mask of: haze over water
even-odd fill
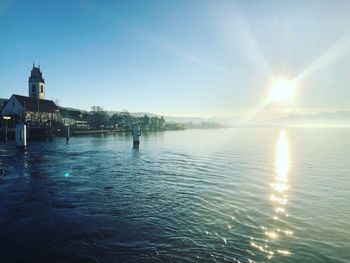
[[[196,130],[174,131],[142,134],[140,150],[132,150],[132,138],[127,134],[91,137],[72,137],[68,146],[63,138],[55,138],[53,142],[30,142],[26,152],[16,151],[13,143],[0,143],[0,227],[1,231],[0,262],[71,262],[79,260],[86,262],[213,262],[349,262],[350,228],[350,176],[350,142],[348,129],[245,129]]]

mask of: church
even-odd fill
[[[45,80],[42,75],[39,65],[37,68],[34,63],[28,81],[28,96],[25,96],[14,94],[5,102],[2,108],[2,116],[10,117],[17,122],[21,121],[33,127],[39,127],[47,125],[51,121],[58,121],[60,118],[59,109],[55,103],[51,100],[47,100],[45,97]]]

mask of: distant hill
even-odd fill
[[[57,106],[60,107],[58,108],[65,109],[71,111],[79,111],[85,113],[89,111],[74,108],[68,107]]]
[[[323,112],[315,114],[293,114],[286,117],[275,118],[267,121],[270,124],[276,125],[299,126],[350,126],[350,111],[339,111],[335,112]]]
[[[161,117],[161,115],[159,115],[147,112],[127,112],[131,115],[135,117],[144,117],[142,116],[147,115],[149,117]],[[118,114],[125,113],[125,109],[124,111],[107,111],[107,113],[110,117],[111,116],[115,114]]]
[[[203,122],[214,122],[223,125],[240,125],[246,121],[242,118],[228,117],[220,117],[222,118],[216,117],[212,118],[198,117],[180,117],[161,115],[148,112],[129,112],[130,115],[137,117],[142,117],[146,115],[150,117],[164,117],[165,121],[169,123],[187,123],[200,124]],[[111,116],[114,114],[120,114],[126,111],[107,111],[107,114]]]
[[[216,123],[227,126],[239,126],[245,123],[247,121],[246,120],[242,118],[232,117],[213,117],[209,118],[201,117],[180,117],[164,116],[164,117],[167,122],[182,123],[188,123],[199,124],[204,122],[209,123]]]
[[[127,112],[131,115],[135,117],[142,117],[145,115],[147,115],[149,117],[161,117],[163,116],[167,123],[168,122],[181,123],[195,121],[200,122],[206,119],[202,118],[193,118],[179,117],[165,116],[148,112]],[[126,112],[124,111],[107,111],[107,114],[111,116],[114,114],[121,114]]]

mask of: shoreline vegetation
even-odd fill
[[[100,134],[130,132],[133,124],[138,123],[142,132],[148,132],[171,131],[191,129],[209,129],[226,128],[226,126],[213,122],[199,122],[194,123],[190,121],[181,123],[175,122],[166,122],[163,116],[158,116],[153,114],[140,116],[132,114],[125,110],[118,112],[108,112],[99,106],[92,106],[91,111],[87,111],[65,107],[58,107],[57,118],[53,119],[41,112],[26,113],[21,119],[12,119],[7,122],[2,122],[0,129],[0,137],[4,137],[4,133],[5,125],[7,125],[7,134],[8,138],[14,138],[14,129],[17,122],[21,121],[27,125],[28,139],[58,137],[63,137],[67,136],[69,126],[69,134],[73,136],[95,134]]]
[[[187,123],[168,123],[161,129],[141,129],[141,131],[146,132],[152,132],[173,131],[179,130],[198,129],[215,129],[226,128],[229,126],[226,126],[214,123],[207,122],[203,122],[199,124]],[[100,129],[95,130],[87,129],[88,130],[80,129],[73,129],[71,133],[73,135],[78,135],[97,134],[116,133],[131,132],[131,129],[129,127],[125,128],[121,127],[116,127],[118,128],[110,129]]]
[[[149,116],[145,114],[142,116],[136,116],[130,113],[126,110],[119,112],[112,112],[112,114],[108,114],[108,112],[103,110],[103,108],[99,106],[92,106],[90,112],[84,112],[84,111],[67,108],[62,108],[60,110],[65,126],[71,126],[71,134],[74,135],[97,134],[123,132],[130,132],[133,124],[137,123],[141,126],[141,131],[146,132],[174,130],[199,129],[209,129],[224,128],[226,126],[213,122],[206,122],[196,123],[188,122],[184,123],[170,122],[166,122],[163,116],[154,116],[156,115]]]

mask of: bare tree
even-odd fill
[[[91,108],[90,123],[91,127],[95,129],[101,129],[107,124],[108,120],[108,116],[106,112],[104,111],[102,107],[98,106],[92,106]]]

